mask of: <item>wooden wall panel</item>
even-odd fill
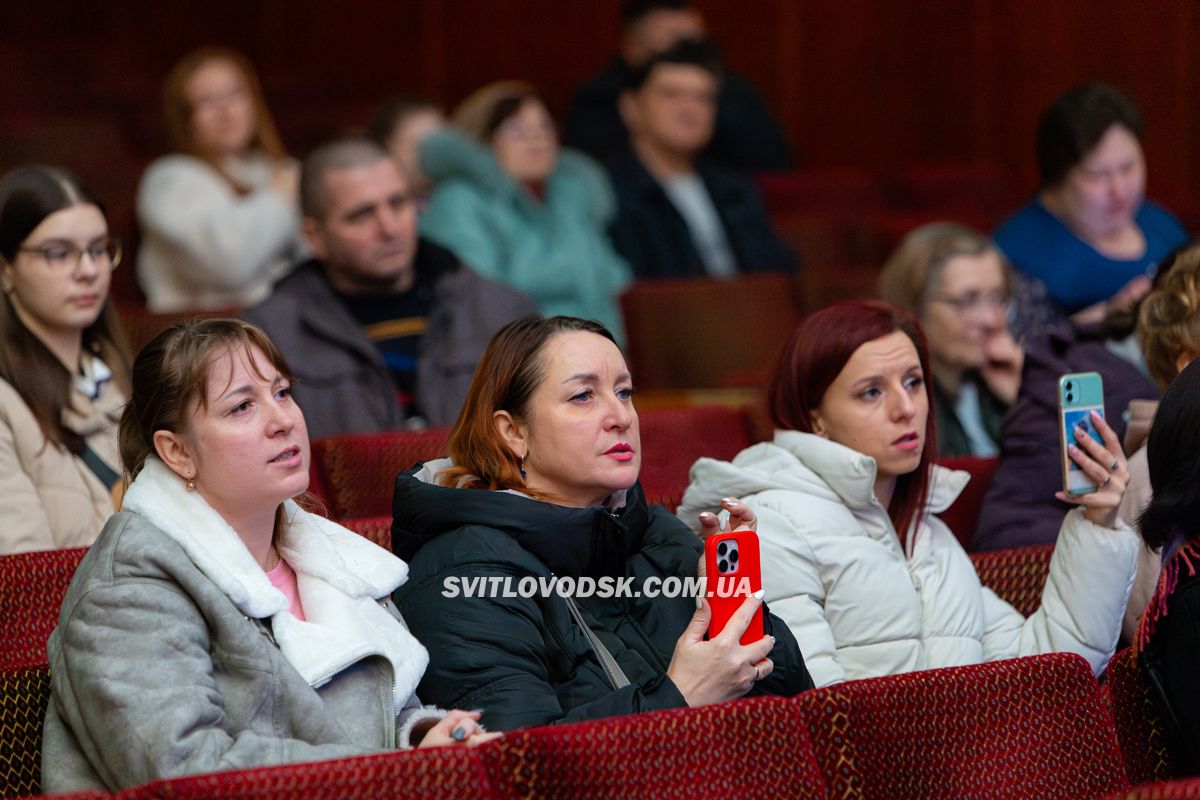
[[[1132,4],[1124,0],[928,0],[697,0],[730,64],[757,82],[793,141],[801,167],[860,166],[884,173],[927,161],[991,161],[1008,169],[1015,197],[1034,189],[1033,131],[1041,107],[1060,91],[1085,79],[1108,79],[1134,94],[1146,114],[1151,193],[1177,203],[1191,202],[1200,189],[1196,148],[1200,138],[1200,13],[1190,0]],[[576,3],[557,0],[352,0],[338,4],[308,0],[181,0],[168,4],[135,0],[106,5],[81,3],[0,3],[0,168],[33,157],[67,161],[81,169],[120,169],[103,181],[132,191],[141,165],[162,150],[158,124],[160,83],[173,60],[201,42],[220,41],[245,50],[257,64],[288,145],[298,153],[335,132],[364,124],[377,101],[397,90],[422,90],[450,106],[487,81],[517,76],[538,82],[556,114],[565,112],[571,89],[603,64],[614,49],[619,0]],[[115,153],[92,153],[96,141]]]

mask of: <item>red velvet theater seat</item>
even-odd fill
[[[605,798],[765,798],[769,797],[824,798],[824,787],[803,728],[798,723],[793,702],[779,698],[754,698],[723,705],[647,713],[582,723],[531,728],[511,732],[481,749],[494,788],[499,797],[581,800]]]
[[[1200,800],[1200,779],[1194,778],[1185,780],[1147,784],[1125,791],[1120,791],[1106,796],[1101,800]]]
[[[982,584],[990,588],[1002,599],[1009,603],[1024,616],[1028,616],[1039,608],[1054,548],[1053,543],[969,554]]]
[[[30,664],[38,665],[46,663],[46,641],[57,622],[63,598],[78,565],[88,548],[72,548],[0,556],[0,667]]]
[[[687,487],[689,470],[698,458],[707,456],[728,461],[752,443],[749,417],[743,410],[721,406],[698,406],[646,411],[639,414],[642,451],[640,481],[648,503],[660,503],[674,511]]]
[[[1154,691],[1144,678],[1134,659],[1132,649],[1126,648],[1113,655],[1103,677],[1105,694],[1110,701],[1118,739],[1124,759],[1127,776],[1132,784],[1169,779],[1173,773],[1164,738],[1165,727],[1164,712]]]
[[[1111,716],[1087,662],[1075,654],[1053,654],[957,668],[926,671],[839,684],[800,695],[796,700],[832,798],[896,799],[903,798],[976,798],[980,800],[1037,800],[1091,798],[1127,786]]]
[[[44,663],[0,669],[0,797],[6,798],[39,793],[41,788],[41,753],[42,727],[50,692],[48,667]]]
[[[363,536],[386,550],[391,550],[390,532],[392,521],[392,515],[344,520],[340,520],[339,524]]]
[[[372,434],[352,434],[316,440],[312,443],[313,471],[319,480],[324,498],[334,519],[348,519],[390,515],[394,481],[398,472],[411,468],[414,464],[446,455],[447,427],[414,432],[402,431]]]
[[[311,800],[318,798],[333,800],[404,799],[434,797],[449,800],[487,800],[496,796],[492,791],[478,751],[464,748],[433,748],[354,758],[214,773],[154,782],[119,794],[123,800],[162,798],[177,800]]]
[[[971,475],[970,480],[953,504],[938,516],[951,530],[964,548],[969,548],[978,522],[983,500],[999,462],[999,458],[986,458],[967,456],[941,458],[937,461],[940,465],[949,469],[966,471]]]

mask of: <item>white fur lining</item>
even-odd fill
[[[284,505],[287,523],[276,546],[297,575],[298,590],[307,621],[300,621],[289,613],[287,598],[272,584],[231,526],[197,493],[187,491],[182,480],[157,459],[151,456],[124,496],[123,507],[146,518],[180,545],[199,569],[248,617],[270,618],[273,633],[283,655],[313,687],[321,686],[339,671],[373,654],[386,658],[393,668],[396,711],[400,710],[415,689],[430,659],[426,650],[409,631],[376,602],[404,583],[409,569],[403,561],[364,538],[324,518],[305,512],[290,500]]]

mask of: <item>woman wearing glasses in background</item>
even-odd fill
[[[1010,292],[1010,271],[998,248],[985,236],[965,226],[952,223],[933,223],[910,231],[885,265],[881,279],[881,294],[887,302],[917,315],[929,342],[939,455],[995,456],[999,454],[1000,428],[1007,409],[1015,402],[1020,385],[1023,354],[1010,333],[1006,321]]]
[[[118,489],[117,423],[128,393],[129,357],[115,313],[108,301],[111,271],[120,262],[120,242],[110,237],[102,206],[73,175],[54,167],[32,166],[16,169],[0,180],[0,356],[0,554],[89,545],[114,509],[114,491]]]

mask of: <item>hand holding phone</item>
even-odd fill
[[[1065,502],[1083,506],[1085,515],[1090,522],[1110,528],[1116,526],[1117,514],[1129,477],[1125,456],[1116,435],[1103,417],[1103,393],[1100,378],[1096,373],[1076,373],[1062,376],[1059,381],[1060,407],[1060,433],[1063,468],[1064,490],[1056,493],[1056,497]]]
[[[716,638],[747,599],[761,590],[761,569],[758,537],[753,530],[734,530],[711,535],[705,542],[705,566],[706,588],[711,609],[711,616],[708,633],[709,639]],[[742,645],[749,645],[762,639],[764,635],[762,608],[760,604],[739,640]]]

